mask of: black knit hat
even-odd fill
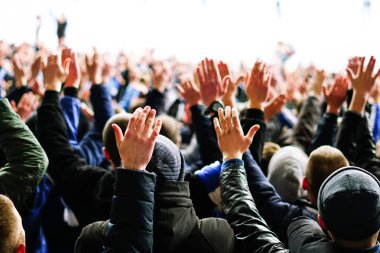
[[[379,230],[380,226],[380,183],[378,179],[370,173],[358,167],[349,166],[340,169],[336,171],[327,178],[320,187],[318,198],[318,205],[319,213],[325,224],[327,229],[335,236],[342,239],[358,241],[368,238]]]
[[[157,173],[157,181],[184,181],[184,159],[182,154],[176,145],[170,140],[164,136],[159,135],[156,140],[151,160],[149,162],[146,168],[147,171]]]

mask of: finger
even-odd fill
[[[373,76],[372,75],[372,74],[375,64],[376,61],[373,56],[371,56],[367,66],[365,74],[369,77]]]
[[[231,129],[233,126],[231,118],[231,107],[229,106],[228,105],[225,109],[225,117],[226,127],[227,129]]]
[[[149,138],[150,140],[150,141],[154,142],[159,134],[162,126],[162,123],[161,119],[158,119],[156,122],[155,126]]]
[[[327,86],[322,86],[322,92],[325,98],[329,97],[328,96]]]
[[[149,113],[145,123],[143,126],[144,128],[142,133],[144,137],[148,137],[150,136],[153,129],[154,120],[156,115],[156,110],[152,109]]]
[[[11,106],[15,113],[16,112],[17,114],[17,106],[15,101],[13,100],[9,101],[11,102]]]
[[[88,55],[86,54],[85,58],[85,62],[88,69],[91,65],[90,59]]]
[[[245,76],[243,75],[239,75],[236,80],[235,82],[235,86],[239,85],[242,81],[243,83],[245,79]]]
[[[228,88],[228,85],[231,85],[232,81],[230,76],[228,75],[224,77],[222,81],[221,88],[223,93],[225,93]]]
[[[149,114],[151,108],[148,106],[147,105],[139,115],[137,119],[136,125],[136,129],[137,134],[141,134],[143,130],[145,122]]]
[[[359,66],[359,76],[363,73],[364,65],[365,57],[361,57],[360,59]]]
[[[245,137],[246,137],[251,143],[256,133],[260,128],[260,126],[259,125],[256,125],[252,126]]]
[[[136,109],[134,113],[132,115],[128,123],[127,129],[126,134],[128,130],[129,131],[135,132],[136,128],[137,119],[139,115],[142,110],[143,109],[140,108]]]
[[[182,97],[185,92],[181,85],[179,84],[178,83],[175,87],[177,90],[181,95]]]
[[[236,108],[232,108],[232,113],[231,111],[232,117],[233,128],[234,127],[240,129],[240,123],[237,109]]]
[[[219,108],[218,111],[218,116],[220,124],[223,130],[227,129],[226,128],[226,123],[223,109],[221,108]]]
[[[346,67],[346,72],[348,77],[351,82],[353,82],[354,78],[354,74],[352,70],[353,69],[347,68]]]
[[[221,127],[217,118],[216,117],[213,119],[214,127],[215,131],[218,138],[222,135],[222,131]]]
[[[123,139],[123,134],[121,128],[116,124],[112,124],[112,127],[114,131],[115,135],[116,143],[118,148],[119,148],[121,143]]]
[[[204,85],[205,83],[205,78],[202,71],[200,67],[197,67],[197,72],[198,78],[200,85]]]

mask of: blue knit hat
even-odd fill
[[[365,239],[376,233],[380,228],[380,183],[378,179],[370,173],[358,167],[349,166],[337,170],[326,179],[321,186],[318,197],[318,205],[319,213],[325,224],[327,229],[335,236],[342,239],[356,241]]]

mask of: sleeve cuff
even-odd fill
[[[77,98],[78,96],[78,88],[72,87],[67,87],[69,88],[65,88],[64,91],[64,95],[67,96],[73,97]]]
[[[239,159],[232,159],[228,160],[224,162],[223,161],[222,167],[222,171],[226,170],[230,168],[244,167],[244,163],[243,160]]]
[[[251,109],[247,109],[246,114],[246,118],[251,119],[255,119],[264,121],[265,119],[265,115],[263,111],[259,109],[255,109],[249,108]]]
[[[43,103],[46,104],[46,103],[59,104],[59,92],[55,91],[53,91],[49,90],[45,92],[45,95],[43,99]]]

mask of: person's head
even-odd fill
[[[377,238],[379,234],[380,224],[380,183],[378,179],[370,173],[360,168],[349,166],[340,169],[331,174],[321,185],[318,198],[319,222],[322,228],[327,230],[336,244],[347,248],[360,249],[370,248],[376,245]]]
[[[1,245],[0,249],[0,253],[26,253],[25,238],[25,233],[22,224],[21,218],[13,203],[9,198],[5,196],[0,194],[0,245]]]
[[[273,156],[269,163],[268,168],[268,179],[270,183],[274,186],[276,190],[283,200],[287,202],[292,203],[298,199],[306,197],[306,193],[302,188],[302,181],[305,174],[305,169],[308,159],[307,155],[300,149],[296,147],[290,146],[286,146],[277,151]]]
[[[308,192],[309,199],[314,206],[318,205],[317,204],[317,198],[320,187],[324,180],[335,171],[341,168],[349,165],[347,160],[341,151],[333,147],[329,146],[321,146],[313,151],[310,155],[306,166],[306,170],[302,185],[304,190]]]
[[[181,142],[181,136],[180,132],[181,128],[180,123],[175,119],[174,118],[167,115],[161,115],[157,117],[156,116],[156,120],[161,119],[162,123],[160,134],[168,138],[174,143],[178,146],[180,146]]]
[[[157,182],[164,181],[184,181],[184,165],[185,165],[183,156],[177,146],[170,140],[164,136],[160,135],[156,139],[152,157],[146,168],[147,171],[157,173]],[[103,139],[104,145],[103,151],[106,159],[110,161],[114,169],[121,166],[121,160],[117,146],[114,131],[111,124],[117,124],[121,129],[124,134],[127,127],[131,114],[123,113],[115,115],[108,120],[103,130]]]
[[[264,144],[261,162],[261,168],[266,176],[268,171],[268,166],[271,159],[275,153],[281,149],[281,148],[278,144],[271,142],[265,142]]]

